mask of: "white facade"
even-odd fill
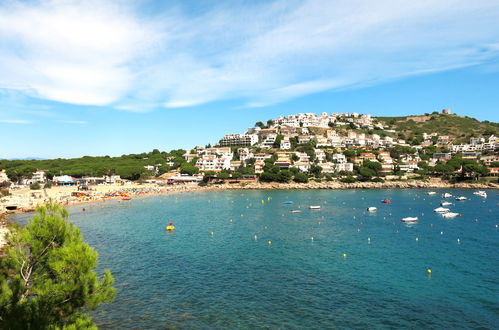
[[[196,163],[196,167],[198,167],[200,171],[211,171],[218,172],[224,170],[230,170],[231,166],[231,161],[232,157],[218,157],[208,156],[204,156],[200,158],[199,158]]]
[[[291,149],[291,143],[289,139],[289,137],[284,137],[280,144],[280,149],[284,150],[288,150]]]
[[[276,140],[277,136],[277,134],[269,134],[261,144],[262,147],[265,148],[272,148]]]
[[[44,170],[38,170],[34,173],[33,173],[31,181],[34,183],[43,183],[47,181],[46,175]]]
[[[339,163],[335,165],[335,171],[338,172],[353,172],[354,165],[352,164],[354,163]]]
[[[226,135],[220,140],[219,145],[222,146],[251,146],[257,143],[258,143],[258,135],[256,134],[230,134]]]
[[[5,171],[6,170],[1,170],[0,173],[0,183],[9,181],[9,179]]]
[[[333,162],[338,163],[346,163],[347,161],[346,156],[344,154],[340,154],[336,153],[338,154],[333,154],[332,158]]]

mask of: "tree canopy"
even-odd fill
[[[91,319],[84,311],[97,308],[101,303],[114,301],[115,289],[112,287],[114,280],[109,270],[105,271],[101,281],[94,270],[97,265],[97,252],[84,242],[78,227],[67,221],[69,215],[66,209],[54,203],[50,203],[45,206],[36,208],[36,213],[25,228],[14,228],[8,238],[7,258],[0,260],[0,328],[5,329],[92,329],[96,328]]]

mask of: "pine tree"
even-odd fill
[[[102,303],[114,300],[115,290],[112,286],[115,280],[107,269],[101,282],[94,270],[97,264],[97,252],[84,242],[78,227],[68,221],[69,214],[66,209],[55,203],[50,203],[45,206],[37,208],[34,216],[24,228],[16,227],[12,229],[8,239],[7,257],[0,261],[0,329],[96,329],[95,325],[85,311],[95,309]]]

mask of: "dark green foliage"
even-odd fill
[[[180,167],[180,173],[183,174],[193,175],[199,173],[199,169],[195,166],[191,164],[187,163],[183,163]]]
[[[345,183],[353,183],[357,181],[356,178],[351,175],[347,175],[349,176],[340,179],[340,182]]]
[[[32,174],[37,169],[46,169],[49,180],[54,175],[69,175],[74,177],[93,176],[98,176],[114,174],[119,175],[124,179],[137,180],[147,173],[144,166],[149,165],[165,164],[170,157],[175,164],[175,168],[186,162],[183,157],[185,150],[181,149],[173,150],[168,153],[165,152],[161,153],[156,149],[149,153],[123,155],[119,157],[100,156],[96,157],[85,156],[80,158],[68,159],[34,160],[0,160],[0,169],[6,169],[8,177],[15,182],[19,181],[23,178],[31,178]],[[167,169],[163,166],[163,171]]]
[[[309,177],[304,173],[299,172],[301,173],[295,173],[293,180],[298,183],[308,183],[309,179]]]
[[[68,212],[62,206],[52,203],[44,207],[38,207],[35,214],[25,228],[13,228],[9,240],[8,257],[0,261],[0,329],[49,329],[64,328],[81,329],[96,328],[91,319],[84,311],[96,309],[101,303],[113,301],[115,295],[114,280],[110,272],[106,270],[101,282],[94,270],[97,264],[97,254],[88,244],[84,243],[80,231],[74,224],[67,222]]]
[[[322,171],[322,167],[318,165],[312,165],[309,172],[310,172],[310,174],[318,178],[321,176]]]
[[[37,190],[41,189],[41,185],[38,183],[32,183],[34,184],[30,184],[30,189],[33,190]]]

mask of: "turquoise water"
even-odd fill
[[[88,205],[70,208],[72,219],[81,228],[87,242],[99,252],[99,270],[110,268],[115,278],[118,292],[115,302],[102,306],[92,314],[100,328],[278,328],[282,329],[367,328],[497,328],[499,324],[499,234],[498,191],[489,191],[486,200],[467,190],[448,190],[455,196],[468,196],[470,200],[459,202],[450,198],[452,211],[462,213],[461,217],[446,219],[433,212],[442,199],[440,195],[428,196],[425,190],[359,190],[323,191],[247,191],[201,192],[132,199],[128,201]],[[410,226],[399,221],[405,216],[419,216],[420,222]],[[165,233],[164,226],[172,220],[177,229],[174,233]],[[365,212],[368,206],[379,207],[376,213]],[[309,210],[308,205],[322,205],[321,210]],[[380,204],[383,198],[391,198],[392,204]],[[301,209],[302,213],[290,213],[294,209]],[[291,206],[282,201],[294,201]]]

